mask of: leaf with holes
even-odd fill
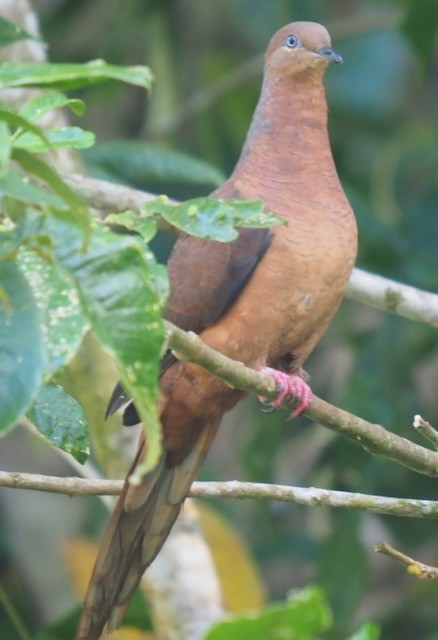
[[[44,319],[45,333],[45,342],[48,354],[46,370],[50,373],[54,373],[67,364],[77,351],[84,335],[89,326],[80,306],[77,292],[67,277],[49,262],[30,250],[22,248],[19,253],[18,263],[33,290],[35,299],[40,309]]]
[[[160,312],[163,302],[158,298],[153,272],[155,261],[151,253],[146,250],[141,240],[133,236],[116,235],[103,225],[95,224],[89,244],[83,249],[81,235],[76,227],[51,218],[46,220],[46,231],[53,241],[55,260],[72,281],[78,292],[83,311],[99,341],[114,357],[123,385],[133,398],[138,412],[143,422],[148,441],[148,453],[143,472],[155,465],[161,452],[161,432],[158,417],[158,385],[159,365],[164,337],[164,330]]]

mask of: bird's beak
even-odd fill
[[[343,63],[343,59],[341,55],[335,52],[331,47],[328,46],[324,47],[315,52],[321,57],[322,57],[330,62],[335,62],[333,63],[341,64]]]

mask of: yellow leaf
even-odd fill
[[[116,631],[106,634],[102,636],[101,640],[153,640],[154,636],[148,633],[142,632],[135,628],[126,626]]]
[[[67,568],[72,579],[74,591],[80,599],[84,598],[97,554],[98,548],[98,544],[90,541],[84,538],[77,538],[64,541],[61,549],[64,561]]]
[[[70,540],[64,541],[62,547],[62,554],[66,566],[72,579],[74,590],[80,599],[84,598],[99,547],[97,543],[88,540],[84,538],[76,538]],[[102,635],[102,640],[153,640],[154,636],[148,633],[142,632],[135,628],[126,626],[114,632]]]
[[[223,591],[225,609],[231,612],[238,612],[261,607],[265,601],[265,590],[256,566],[242,540],[232,527],[218,513],[204,505],[197,505],[201,524],[207,541],[210,547]]]

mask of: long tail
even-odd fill
[[[89,585],[77,630],[75,640],[98,640],[105,627],[112,631],[120,626],[129,604],[145,570],[155,558],[168,536],[219,426],[220,418],[203,425],[195,445],[178,466],[170,466],[168,457],[164,454],[158,466],[137,486],[131,485],[126,481],[103,539]],[[142,443],[127,478],[143,455],[144,443]]]

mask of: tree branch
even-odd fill
[[[428,324],[438,328],[438,295],[417,289],[377,275],[372,274],[356,268],[353,271],[345,296],[351,299],[410,319]],[[79,174],[63,175],[63,180],[93,207],[104,212],[120,212],[130,209],[140,213],[143,205],[154,199],[157,195],[97,179],[88,178]],[[173,228],[167,223],[160,219],[160,227],[168,230]]]
[[[438,295],[415,288],[356,268],[352,274],[345,294],[347,298],[402,316],[409,319],[426,323],[438,328]]]
[[[438,450],[438,432],[431,424],[426,421],[419,415],[414,416],[413,426],[417,431],[419,433],[433,445],[436,450]]]
[[[306,413],[308,417],[359,444],[369,452],[387,457],[420,473],[432,476],[438,476],[438,454],[386,430],[382,426],[373,424],[330,405],[318,398],[314,398],[312,405]],[[411,287],[355,269],[346,294],[359,301],[414,319],[421,320],[438,327],[438,295],[420,291]],[[275,394],[274,385],[271,379],[256,372],[209,349],[195,334],[186,333],[167,323],[169,346],[182,358],[192,361],[222,378],[232,386],[273,399]],[[153,195],[130,188],[76,175],[65,176],[66,182],[93,206],[99,209],[114,212],[132,209],[140,212],[144,204],[152,199]]]
[[[438,518],[438,501],[389,497],[315,488],[307,488],[235,481],[226,482],[194,482],[189,493],[191,497],[271,500],[310,506],[325,506],[352,509],[394,516],[428,519]],[[42,491],[75,497],[97,495],[119,495],[123,486],[123,481],[48,476],[36,474],[0,471],[0,487]]]
[[[383,540],[375,546],[375,551],[378,553],[382,553],[406,565],[407,567],[407,572],[421,579],[438,579],[438,568],[420,562],[397,550]]]
[[[314,396],[311,406],[306,410],[305,415],[324,426],[346,437],[373,454],[382,455],[400,464],[425,475],[438,476],[438,453],[416,444],[385,429],[381,425],[371,423],[332,405]],[[177,357],[197,364],[222,379],[232,387],[255,393],[272,401],[277,395],[274,381],[269,377],[246,367],[242,364],[218,353],[209,347],[193,332],[185,332],[167,321],[168,346],[176,353]]]

